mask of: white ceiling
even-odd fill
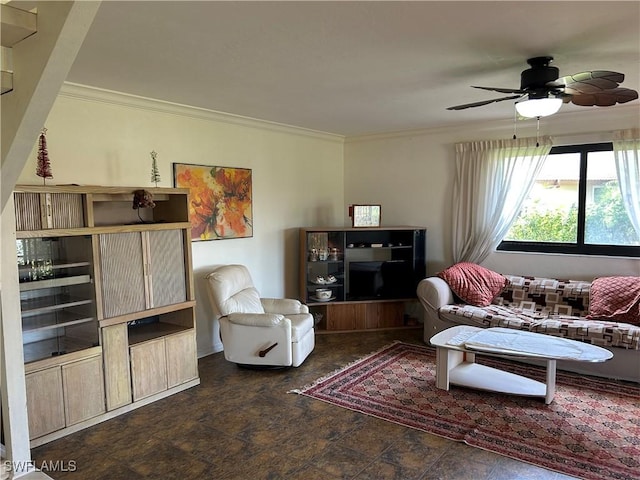
[[[428,2],[313,2],[104,1],[69,74],[67,81],[136,95],[347,136],[442,126],[484,120],[513,118],[513,103],[509,101],[461,111],[446,111],[448,106],[500,97],[505,95],[469,88],[473,85],[517,88],[528,57],[553,55],[561,76],[588,70],[611,70],[627,74],[622,86],[640,91],[640,2],[636,1]],[[562,112],[594,108],[563,105]]]

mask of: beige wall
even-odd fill
[[[53,175],[52,184],[151,186],[151,151],[156,150],[162,186],[172,186],[172,162],[252,168],[254,233],[252,238],[193,243],[193,261],[196,284],[198,347],[199,355],[221,350],[217,327],[213,322],[203,276],[216,264],[239,263],[247,265],[262,296],[297,296],[298,227],[318,224],[335,225],[342,221],[345,205],[343,197],[343,139],[338,137],[143,99],[73,86],[65,86],[46,121],[48,149]],[[18,183],[40,184],[43,180],[35,175],[37,148],[36,143]]]
[[[243,167],[253,169],[254,221],[254,238],[193,243],[193,261],[196,280],[198,351],[201,356],[221,349],[216,323],[212,317],[203,277],[215,264],[242,263],[249,267],[263,296],[297,296],[298,227],[317,225],[345,225],[349,223],[346,206],[352,203],[382,203],[382,225],[417,225],[427,227],[427,270],[431,275],[451,263],[451,198],[455,143],[477,139],[508,138],[514,133],[511,122],[490,123],[480,126],[463,124],[450,128],[353,138],[344,141],[341,137],[287,127],[71,85],[67,85],[57,100],[46,123],[48,144],[55,184],[73,183],[111,185],[150,186],[150,150],[157,151],[162,186],[172,186],[172,162]],[[494,253],[484,264],[500,272],[579,278],[613,274],[640,275],[640,260],[627,258],[589,257],[507,253]],[[575,113],[562,113],[541,122],[541,134],[551,134],[556,144],[584,143],[610,140],[612,130],[638,126],[637,109],[621,106],[614,109],[596,109]],[[42,180],[35,175],[37,149],[35,144],[29,161],[20,177],[20,183],[39,184]],[[518,125],[520,136],[535,136],[535,121],[528,121]]]
[[[347,139],[345,146],[345,203],[382,203],[382,220],[384,225],[402,224],[426,226],[427,230],[427,272],[433,274],[452,263],[451,238],[451,201],[455,158],[454,143],[482,139],[510,138],[513,134],[513,122],[496,122],[483,124],[461,124],[450,128],[353,138]],[[557,255],[494,253],[483,263],[488,267],[504,273],[529,274],[541,276],[583,278],[615,274],[640,275],[640,259]],[[593,107],[570,113],[562,113],[540,120],[540,135],[552,135],[555,145],[610,141],[612,130],[639,127],[638,104],[605,109]],[[518,121],[518,136],[536,136],[536,121]]]

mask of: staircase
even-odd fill
[[[0,4],[0,15],[1,23],[0,27],[1,37],[0,71],[1,89],[0,94],[4,94],[13,90],[13,72],[12,47],[19,42],[37,32],[37,14],[32,12],[16,8],[8,4]]]

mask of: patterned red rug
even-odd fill
[[[398,342],[385,347],[295,392],[336,405],[491,451],[583,479],[640,479],[640,384],[610,381],[558,372],[556,397],[550,405],[545,405],[543,398],[528,398],[474,390],[452,386],[449,392],[435,388],[435,348]],[[544,369],[477,356],[478,362],[493,365],[500,364],[500,368],[544,381]]]

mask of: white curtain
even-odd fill
[[[453,196],[453,257],[455,262],[465,261],[479,263],[487,257],[500,243],[518,214],[534,183],[535,179],[551,149],[552,142],[550,137],[543,137],[539,139],[527,138],[510,140],[484,141],[456,144],[456,169]]]
[[[616,132],[615,131],[613,145],[617,176],[624,205],[630,220],[639,238],[640,238],[640,129],[632,129]]]

